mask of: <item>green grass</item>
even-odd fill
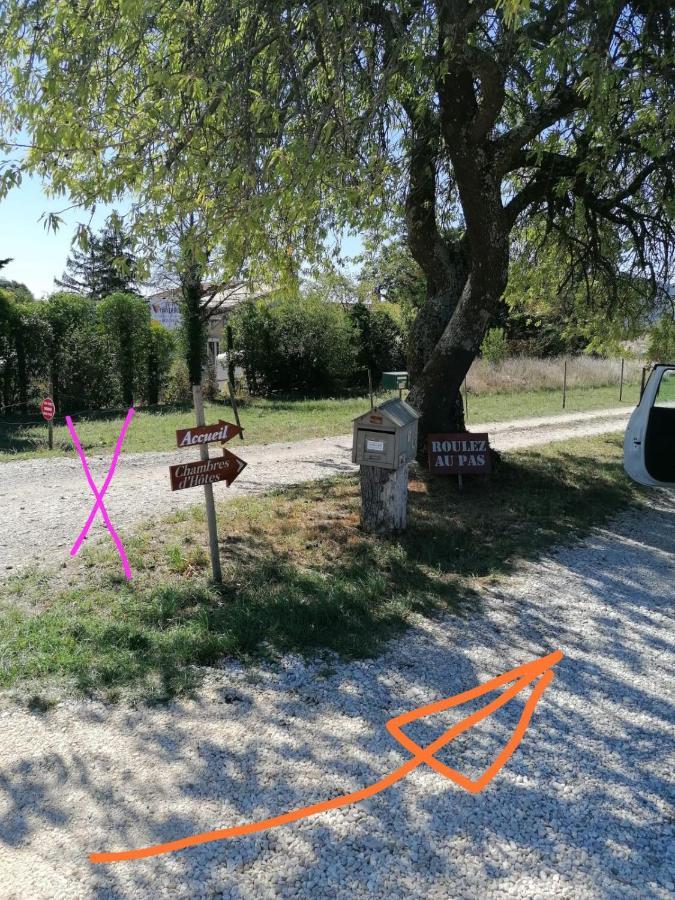
[[[0,584],[0,685],[37,709],[72,690],[112,699],[134,696],[161,701],[192,688],[202,667],[225,657],[250,658],[261,653],[334,651],[346,658],[376,654],[384,641],[407,627],[413,614],[431,615],[442,610],[477,616],[480,585],[508,574],[519,560],[535,558],[551,545],[572,540],[638,498],[641,492],[622,473],[620,436],[576,440],[506,455],[491,478],[466,479],[462,494],[453,478],[433,478],[418,472],[410,478],[409,530],[399,536],[384,539],[360,531],[358,484],[351,476],[236,501],[219,508],[224,586],[218,590],[211,584],[203,509],[199,505],[143,526],[124,538],[133,573],[132,582],[125,582],[116,553],[105,544],[90,549],[55,573],[34,571]]]
[[[352,420],[367,408],[368,398],[304,400],[255,400],[241,408],[241,418],[247,443],[265,443],[328,436],[350,432]],[[468,424],[503,421],[511,419],[562,413],[561,391],[540,390],[533,391],[478,395],[469,395]],[[181,410],[162,412],[141,411],[136,414],[127,434],[123,448],[125,452],[167,451],[175,448],[175,430],[191,425],[193,413],[188,406]],[[55,426],[54,431],[55,448],[51,453],[46,448],[47,426],[9,427],[0,421],[0,460],[53,455],[75,452],[65,425]],[[619,404],[617,387],[599,387],[579,388],[568,391],[565,412],[583,411],[624,405],[628,411],[639,399],[639,385],[624,385],[623,403]],[[85,451],[110,451],[114,446],[124,417],[122,413],[110,419],[77,421],[77,430]],[[206,420],[213,423],[221,417],[233,422],[230,406],[206,404]],[[380,399],[397,395],[387,394]]]

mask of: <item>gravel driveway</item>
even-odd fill
[[[43,563],[57,562],[66,557],[94,502],[79,461],[75,456],[12,461],[0,464],[0,577],[13,574],[22,567],[38,559]],[[249,465],[230,489],[221,483],[214,485],[214,495],[219,499],[320,478],[356,469],[351,462],[352,435],[281,444],[247,445],[233,440],[228,446]],[[188,451],[122,455],[105,499],[110,518],[124,541],[124,528],[155,514],[202,502],[202,490],[170,491],[168,465],[198,457],[197,449]],[[471,424],[471,431],[489,431],[492,443],[497,449],[524,447],[576,436],[605,433],[623,428],[629,414],[624,408],[493,424]],[[111,453],[91,456],[88,461],[94,480],[101,485],[109,468]],[[87,540],[110,539],[98,515]]]
[[[651,510],[633,510],[580,544],[527,566],[483,596],[481,609],[465,618],[421,619],[378,660],[343,664],[286,659],[283,664],[245,670],[232,663],[210,671],[196,698],[161,708],[119,708],[72,700],[43,715],[10,708],[0,713],[0,897],[4,898],[320,898],[666,898],[674,895],[673,751],[675,740],[673,596],[675,579],[675,497],[654,491]],[[87,861],[88,852],[132,848],[270,816],[370,784],[405,761],[407,754],[383,730],[388,717],[468,688],[557,647],[566,654],[542,699],[520,748],[484,792],[472,796],[424,766],[378,797],[263,834],[219,842],[152,859],[97,867]],[[470,775],[484,768],[507,738],[520,710],[515,700],[439,757]],[[433,719],[411,735],[425,744],[447,726]]]

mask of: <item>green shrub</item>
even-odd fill
[[[504,361],[508,355],[508,342],[503,328],[492,328],[487,331],[480,348],[482,357],[492,365],[496,365]]]
[[[146,359],[147,363],[147,376],[146,399],[148,404],[153,405],[157,404],[168,383],[171,363],[176,344],[173,334],[158,322],[151,320],[149,329]]]
[[[399,371],[406,368],[405,353],[405,342],[402,329],[393,316],[388,305],[382,303],[369,307],[360,301],[349,311],[349,317],[356,332],[357,348],[357,369],[353,386],[365,387],[367,383],[367,370],[370,369],[374,385],[379,385],[383,371]]]
[[[355,334],[348,316],[340,305],[322,301],[315,296],[279,300],[271,303],[249,302],[239,308],[231,319],[235,344],[251,393],[258,394],[286,393],[318,396],[343,392],[353,384],[358,366]]]
[[[110,295],[95,305],[100,331],[113,362],[112,373],[118,382],[120,398],[125,406],[133,406],[134,399],[145,395],[147,391],[147,358],[150,340],[150,311],[147,302],[137,295],[118,292]]]
[[[647,353],[650,360],[656,362],[671,362],[675,360],[675,320],[668,316],[663,316],[656,324],[652,326],[649,336],[649,343]]]
[[[59,412],[93,409],[117,404],[120,400],[118,385],[114,377],[114,363],[109,344],[97,326],[95,304],[91,301],[78,295],[61,292],[51,296],[43,306],[44,326],[48,331],[48,354],[44,364],[47,375],[52,381],[53,396]]]
[[[170,366],[166,383],[162,398],[164,403],[183,403],[192,401],[192,390],[186,361],[182,358],[175,358]]]

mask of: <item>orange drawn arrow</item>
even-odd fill
[[[107,863],[151,857],[214,841],[256,833],[306,818],[328,810],[344,807],[376,795],[398,782],[420,765],[424,763],[471,793],[477,793],[485,788],[512,755],[522,739],[538,702],[544,691],[553,679],[552,667],[563,658],[563,653],[559,650],[524,664],[472,689],[392,718],[385,724],[389,733],[412,754],[412,759],[378,781],[360,790],[307,806],[262,821],[205,832],[168,842],[132,850],[91,854],[89,858],[92,863]],[[525,704],[516,728],[504,747],[479,778],[471,780],[458,771],[439,762],[434,756],[445,745],[505,705],[531,682],[534,687]],[[401,731],[402,727],[419,718],[446,710],[484,695],[511,682],[515,682],[491,702],[458,722],[425,748],[419,746]]]

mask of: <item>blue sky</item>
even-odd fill
[[[19,188],[14,188],[0,204],[0,258],[12,257],[12,261],[0,272],[0,277],[25,283],[36,298],[51,293],[55,288],[54,279],[62,276],[78,222],[88,222],[88,215],[85,211],[73,210],[62,214],[64,221],[56,233],[46,230],[40,218],[44,213],[59,212],[69,205],[65,197],[50,198],[45,195],[40,179],[26,176]],[[360,236],[344,236],[342,249],[343,255],[350,256],[358,254],[363,249]],[[103,226],[108,209],[101,208],[97,212],[92,224],[96,231]]]
[[[56,233],[47,231],[39,219],[44,212],[59,212],[69,204],[64,197],[50,198],[43,193],[41,180],[31,177],[25,177],[20,187],[13,189],[0,204],[0,258],[12,257],[12,261],[1,272],[2,277],[22,282],[27,285],[35,296],[39,297],[54,290],[53,278],[62,276],[78,221],[88,221],[87,213],[75,210],[63,214],[64,222]],[[104,210],[99,210],[93,222],[95,229],[102,225],[106,214]]]

